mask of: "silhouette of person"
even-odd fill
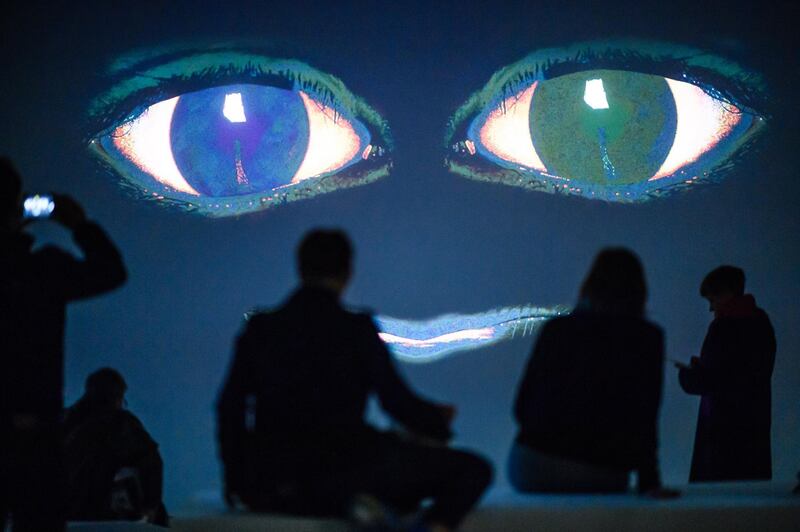
[[[662,330],[644,318],[647,289],[643,270],[639,260],[632,252],[622,248],[608,248],[598,254],[581,288],[579,303],[570,315],[551,319],[542,327],[517,392],[514,413],[519,429],[509,457],[509,477],[514,488],[522,492],[625,492],[629,485],[629,471],[638,473],[638,492],[660,497],[678,496],[678,492],[661,488],[657,456],[658,413],[662,392],[664,345]]]
[[[138,418],[124,408],[127,386],[121,374],[112,368],[101,368],[87,377],[84,395],[66,411],[64,422],[64,459],[67,483],[67,514],[69,519],[79,521],[142,520],[167,527],[167,516],[162,500],[163,478],[163,464],[156,442],[151,438]]]
[[[771,377],[775,361],[776,343],[773,328],[766,313],[757,306],[753,296],[745,293],[745,273],[735,266],[720,266],[706,276],[700,287],[700,295],[708,300],[714,316],[707,333],[699,357],[692,357],[690,366],[680,367],[679,380],[682,388],[688,393],[702,396],[699,411],[689,482],[770,479],[772,474],[770,439],[771,415]]]
[[[252,510],[324,515],[345,515],[358,495],[366,495],[399,512],[415,511],[422,499],[432,498],[433,503],[419,518],[420,525],[435,530],[453,530],[478,500],[491,481],[491,465],[474,454],[437,445],[418,443],[374,428],[363,420],[368,396],[376,394],[383,409],[409,429],[443,443],[451,436],[449,425],[456,409],[420,398],[409,389],[398,374],[370,316],[345,310],[339,300],[351,277],[351,246],[344,232],[316,230],[306,234],[297,251],[301,285],[282,306],[273,311],[252,315],[238,338],[233,359],[218,401],[219,442],[224,466],[226,499],[236,496]]]
[[[59,428],[63,405],[63,339],[66,303],[115,289],[125,281],[126,272],[118,251],[98,225],[87,220],[82,208],[70,197],[56,195],[52,219],[71,231],[76,243],[85,256],[82,260],[50,245],[32,252],[33,238],[23,231],[22,206],[22,180],[8,158],[0,158],[0,340],[3,344],[0,360],[0,447],[0,530],[4,525],[7,514],[11,512],[14,530],[64,530]]]

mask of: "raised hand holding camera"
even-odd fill
[[[54,194],[53,198],[55,205],[51,218],[68,229],[73,230],[78,226],[86,222],[87,218],[84,210],[78,202],[68,195]]]

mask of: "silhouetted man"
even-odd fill
[[[453,530],[475,504],[491,480],[491,467],[476,455],[438,445],[419,444],[374,429],[363,420],[368,397],[374,392],[387,412],[411,430],[444,443],[451,435],[449,424],[454,412],[453,407],[432,403],[413,394],[399,376],[370,316],[346,311],[339,302],[351,276],[351,246],[343,232],[317,230],[308,234],[299,246],[298,259],[302,285],[278,310],[252,315],[238,339],[235,355],[218,402],[220,448],[224,467],[227,499],[236,494],[252,510],[343,516],[357,495],[367,494],[400,511],[413,511],[422,499],[430,497],[434,502],[420,521],[432,530]]]
[[[773,328],[766,313],[757,306],[752,295],[744,294],[745,276],[741,269],[731,266],[722,266],[709,273],[703,281],[700,290],[701,296],[708,300],[715,317],[710,325],[699,357],[692,357],[691,366],[681,368],[679,376],[681,386],[687,393],[702,395],[699,413],[690,477],[690,482],[771,479],[770,427],[771,423],[771,377],[775,360],[776,344]]]
[[[0,530],[10,510],[15,530],[51,531],[64,529],[59,427],[63,401],[63,338],[66,303],[105,292],[122,284],[126,277],[125,268],[117,250],[99,226],[88,221],[81,207],[68,196],[56,196],[52,219],[72,232],[76,243],[85,255],[82,260],[51,246],[32,252],[33,237],[23,232],[21,179],[9,160],[0,157],[0,340],[2,347],[0,358],[0,447]]]
[[[125,408],[125,394],[127,386],[121,374],[112,368],[101,368],[87,377],[84,395],[66,411],[64,422],[64,452],[67,486],[67,515],[70,520],[81,521],[142,520],[163,526],[167,525],[166,511],[162,502],[163,480],[163,463],[156,443],[150,436],[139,419]]]

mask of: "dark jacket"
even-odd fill
[[[0,237],[0,339],[2,346],[0,357],[0,424],[4,430],[9,428],[11,416],[18,413],[32,416],[45,425],[56,425],[60,419],[63,407],[63,342],[66,304],[71,301],[100,294],[121,285],[126,278],[126,272],[118,251],[100,227],[92,223],[85,223],[74,230],[74,240],[83,253],[84,259],[78,259],[66,252],[50,245],[32,253],[33,238],[21,232]]]
[[[134,468],[137,474],[141,508],[146,511],[161,507],[163,480],[163,463],[156,443],[150,436],[138,418],[128,411],[120,409],[91,409],[84,403],[79,402],[67,411],[64,423],[64,461],[67,483],[67,501],[68,516],[71,520],[88,521],[116,519],[120,517],[111,508],[111,497],[115,474],[123,468]]]
[[[699,412],[690,477],[690,482],[755,479],[771,479],[770,429],[771,425],[771,377],[775,361],[776,343],[773,329],[767,314],[756,306],[752,296],[744,296],[729,303],[710,324],[698,362],[688,369],[682,369],[679,374],[680,384],[686,392],[702,396]]]
[[[514,412],[519,428],[517,441],[541,452],[576,461],[638,472],[639,489],[643,491],[660,485],[657,457],[657,429],[663,377],[663,334],[659,327],[642,319],[577,310],[570,316],[554,318],[543,326],[517,393]]]
[[[320,288],[304,287],[295,292],[284,305],[275,311],[256,314],[250,318],[236,343],[234,356],[218,401],[218,434],[227,488],[231,491],[263,490],[287,480],[302,482],[316,472],[355,463],[368,452],[376,432],[363,420],[369,394],[375,393],[384,409],[393,417],[413,430],[435,438],[447,438],[450,433],[446,421],[436,406],[412,393],[398,374],[372,320],[368,315],[348,312],[340,306],[335,294]]]

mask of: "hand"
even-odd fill
[[[142,520],[148,523],[154,523],[157,517],[158,512],[158,508],[151,509],[147,509],[143,511],[143,518]]]
[[[438,405],[438,409],[448,425],[450,425],[456,416],[457,414],[457,409],[454,405],[446,404]]]
[[[645,492],[643,495],[649,498],[660,500],[664,500],[675,499],[681,496],[681,492],[679,490],[663,487],[659,487],[657,488],[653,488]]]
[[[84,210],[71,196],[60,195],[53,195],[55,206],[51,218],[68,229],[73,230],[87,220]]]

